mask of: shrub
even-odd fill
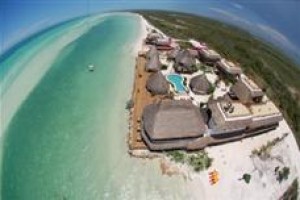
[[[184,163],[185,159],[185,155],[184,152],[180,151],[169,151],[168,153],[167,151],[167,156],[171,157],[171,160],[176,162],[179,163]]]
[[[277,178],[276,178],[280,184],[283,180],[287,180],[290,173],[290,169],[287,167],[283,167],[282,170],[278,170],[277,174]]]
[[[298,198],[298,181],[296,178],[291,185],[289,187],[284,193],[282,197],[279,199],[286,200],[297,200]]]
[[[163,64],[161,67],[162,70],[165,70],[169,67],[167,65]]]
[[[202,151],[194,155],[192,155],[188,158],[188,162],[191,167],[193,167],[194,171],[198,172],[208,168],[211,166],[212,160],[208,155],[206,152]]]
[[[211,84],[210,85],[207,91],[208,94],[212,94],[215,90],[215,86]]]
[[[177,163],[187,164],[192,167],[195,172],[198,172],[206,169],[210,167],[212,163],[213,159],[209,157],[207,153],[205,151],[201,151],[196,153],[192,153],[190,154],[183,151],[180,151],[177,150],[173,151],[169,151],[167,152],[167,156],[171,158],[171,160]]]
[[[251,179],[251,175],[246,173],[246,174],[243,175],[242,179],[248,184],[249,184]]]
[[[134,102],[131,98],[128,102],[127,100],[126,107],[126,109],[129,110],[134,107]]]

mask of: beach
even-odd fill
[[[15,64],[24,67],[2,96],[0,101],[5,103],[9,109],[4,117],[6,121],[2,141],[2,152],[1,199],[89,199],[93,200],[98,199],[158,199],[236,199],[250,199],[246,197],[271,199],[287,188],[293,177],[299,174],[299,155],[294,138],[285,122],[280,123],[280,128],[270,133],[228,144],[207,148],[208,155],[215,160],[208,171],[196,173],[184,166],[178,166],[171,162],[164,156],[154,159],[143,159],[131,157],[128,153],[128,124],[129,112],[125,109],[127,100],[131,99],[134,83],[136,60],[150,24],[139,15],[127,13],[118,13],[95,18],[89,18],[74,22],[48,34],[24,48],[22,53],[27,52],[23,57],[13,54],[5,60]],[[253,174],[253,182],[248,185],[238,180],[243,173],[253,170],[253,163],[249,156],[253,149],[286,132],[290,133],[275,152],[285,152],[284,157],[291,166],[291,178],[281,185],[271,184],[274,180],[270,178],[270,172],[266,173],[262,182],[258,174]],[[209,184],[208,172],[214,169],[220,172],[220,182],[213,186]],[[162,175],[162,163],[166,163],[166,167],[176,166],[177,175]],[[92,73],[86,67],[90,65],[96,66]],[[35,48],[40,53],[32,52]],[[267,187],[261,187],[264,182]]]
[[[160,160],[162,173],[171,176],[181,176],[186,180],[185,184],[190,194],[189,199],[279,199],[292,183],[298,176],[300,172],[300,153],[294,136],[286,121],[282,120],[276,129],[260,135],[243,139],[239,141],[226,143],[222,145],[207,147],[204,149],[213,160],[212,166],[207,170],[200,172],[195,172],[186,165],[174,162],[162,153],[155,156]],[[270,158],[263,160],[253,155],[253,151],[279,138],[284,138],[279,143],[274,146],[270,152]],[[276,180],[274,173],[274,169],[280,166],[288,166],[290,170],[290,174],[288,180],[280,183]],[[217,184],[211,185],[209,179],[209,173],[215,170],[219,172],[220,180]],[[242,178],[244,174],[251,174],[251,182],[247,185]],[[151,25],[147,21],[144,25],[161,33],[161,31]],[[145,155],[151,157],[151,153],[144,153]],[[140,99],[143,92],[144,91],[140,91]],[[141,101],[134,98],[133,100]],[[138,69],[136,73],[140,73]]]

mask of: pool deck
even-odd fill
[[[136,150],[146,150],[148,149],[143,141],[141,137],[141,129],[142,131],[141,123],[141,119],[143,110],[146,105],[159,101],[164,97],[160,96],[152,96],[146,89],[146,83],[151,73],[146,71],[145,70],[146,59],[142,56],[138,56],[136,59],[135,75],[134,79],[134,83],[132,95],[132,99],[134,102],[134,107],[130,110],[129,125],[129,135],[128,139],[129,151]]]

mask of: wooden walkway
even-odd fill
[[[129,120],[130,126],[128,142],[129,148],[131,150],[140,150],[147,149],[147,148],[141,137],[141,129],[142,131],[141,122],[141,118],[143,110],[145,106],[154,102],[159,99],[159,97],[155,97],[150,94],[146,89],[146,83],[148,79],[148,77],[152,74],[144,70],[145,69],[146,59],[142,56],[138,56],[136,60],[136,66],[134,80],[134,86],[132,95],[132,99],[134,103],[134,107],[131,109],[130,114],[130,118]]]

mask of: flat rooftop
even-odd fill
[[[242,77],[241,75],[241,80],[250,90],[257,91],[262,91],[261,88],[259,88],[257,84],[247,77],[248,76],[243,75]]]
[[[225,111],[224,107],[226,107],[227,103],[228,102],[220,102],[219,105],[221,107],[222,111],[228,118],[241,117],[251,116],[251,112],[250,111],[246,106],[241,103],[237,102],[233,102],[231,103],[233,108],[230,113],[228,109],[228,111]]]
[[[254,104],[250,106],[250,109],[253,116],[256,117],[270,116],[272,115],[281,114],[279,110],[273,102],[269,101],[265,102],[267,103],[258,104]]]
[[[230,68],[240,68],[240,67],[232,62],[225,59],[223,59],[222,58],[221,63],[225,65],[225,67]]]
[[[203,49],[203,51],[204,51],[210,55],[218,55],[220,54],[215,51],[216,50],[210,49]]]

